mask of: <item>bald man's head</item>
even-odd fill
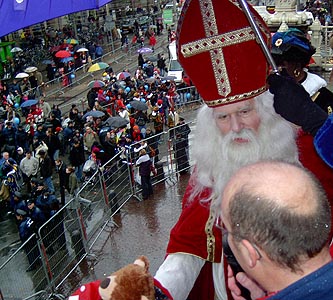
[[[331,225],[330,208],[324,191],[312,174],[297,166],[281,162],[260,162],[240,169],[229,181],[224,190],[222,202],[222,219],[236,239],[247,239],[265,251],[270,258],[280,264],[295,270],[302,257],[311,257],[317,254],[327,243]]]

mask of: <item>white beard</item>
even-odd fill
[[[244,129],[239,133],[231,132],[223,136],[217,127],[213,115],[213,109],[207,107],[203,107],[198,114],[198,122],[196,128],[194,145],[193,146],[193,156],[196,161],[196,167],[195,171],[196,179],[190,201],[202,191],[206,187],[212,188],[212,195],[207,199],[201,201],[207,201],[212,200],[211,206],[213,210],[218,211],[221,203],[221,195],[225,185],[232,175],[242,166],[262,160],[280,160],[291,163],[299,163],[294,131],[291,124],[275,113],[272,100],[272,96],[268,91],[262,95],[256,98],[256,108],[261,120],[258,132],[258,135],[249,129]],[[239,144],[232,141],[236,137],[248,139],[248,143]]]

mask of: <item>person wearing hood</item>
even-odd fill
[[[137,161],[136,162],[136,166],[140,167],[139,168],[139,174],[141,178],[142,196],[143,200],[147,200],[150,195],[153,195],[153,191],[150,173],[151,175],[151,169],[152,163],[149,156],[146,151],[145,149],[141,149],[139,153],[139,157]]]

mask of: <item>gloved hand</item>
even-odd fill
[[[303,87],[292,79],[281,75],[272,74],[268,76],[267,81],[269,85],[269,89],[272,94],[274,94],[274,107],[277,113],[279,114],[287,120],[297,125],[301,126],[304,131],[309,132],[314,136],[318,130],[324,123],[328,116],[326,112],[321,109],[318,105],[313,102],[309,95]]]

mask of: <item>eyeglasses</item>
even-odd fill
[[[221,221],[220,217],[219,217],[216,219],[215,226],[221,230],[222,236],[222,237],[225,236],[227,240],[228,236],[228,235],[232,235],[237,238],[242,240],[243,239],[244,239],[250,242],[250,243],[257,253],[259,260],[262,259],[262,256],[256,244],[253,243],[248,240],[248,239],[236,234],[235,234],[227,229]]]

